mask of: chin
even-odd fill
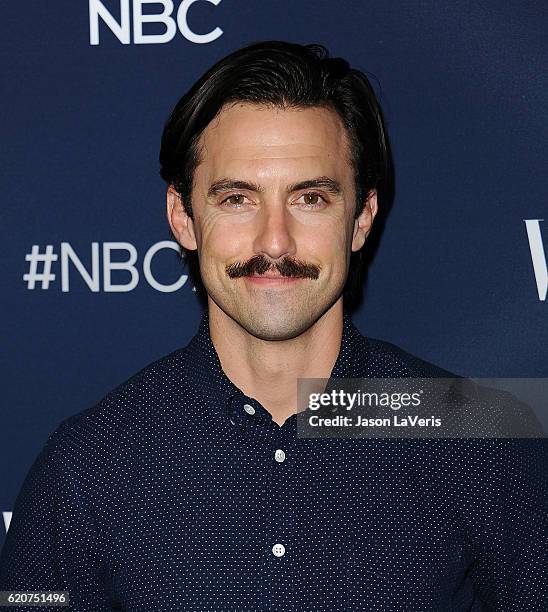
[[[297,337],[307,330],[317,319],[312,313],[301,310],[297,313],[284,311],[277,313],[270,312],[262,314],[255,311],[246,315],[241,317],[241,320],[236,319],[241,326],[249,333],[259,339],[267,341],[275,341],[288,340]]]
[[[327,297],[323,292],[320,296],[309,292],[294,296],[295,301],[278,298],[249,300],[249,296],[237,294],[220,293],[217,300],[210,292],[209,297],[221,311],[251,335],[259,339],[267,341],[279,341],[292,339],[304,333],[318,321],[334,304],[341,295],[335,291]]]

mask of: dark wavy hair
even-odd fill
[[[194,172],[201,159],[198,141],[203,131],[226,104],[241,101],[283,108],[326,107],[338,113],[347,131],[354,174],[356,199],[355,219],[361,214],[367,196],[372,189],[377,189],[379,206],[390,197],[392,182],[392,163],[382,113],[374,91],[366,75],[361,71],[351,67],[344,58],[330,57],[327,49],[319,44],[304,45],[282,41],[273,40],[252,43],[231,53],[213,65],[176,104],[164,127],[159,158],[161,177],[180,194],[187,214],[193,219],[191,196]],[[343,292],[345,306],[356,305],[362,283],[363,263],[360,251],[352,252],[348,275]],[[191,277],[200,298],[207,299],[200,275],[197,252],[183,249],[182,254],[187,260]]]

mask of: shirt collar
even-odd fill
[[[201,399],[220,416],[227,417],[232,421],[249,422],[251,416],[253,423],[264,422],[269,423],[273,421],[271,415],[257,400],[246,395],[230,380],[223,370],[216,350],[211,339],[207,308],[203,313],[196,333],[184,350],[186,355],[184,366],[184,372],[190,395]],[[353,323],[350,314],[343,308],[343,326],[341,344],[330,378],[357,378],[365,376],[366,348],[367,338],[363,336]]]

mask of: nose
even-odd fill
[[[257,217],[257,224],[256,235],[253,246],[255,253],[262,253],[275,260],[276,259],[295,255],[296,251],[296,245],[292,230],[292,218],[290,212],[284,204],[280,203],[270,206],[265,206]]]

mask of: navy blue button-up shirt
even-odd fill
[[[385,612],[548,611],[548,448],[546,439],[316,439],[297,437],[296,413],[279,426],[257,399],[245,395],[225,375],[210,337],[207,311],[192,342],[142,369],[92,407],[63,421],[51,435],[27,476],[15,503],[13,516],[0,559],[0,590],[69,591],[73,611],[123,610],[128,612],[195,611],[326,611],[361,610]],[[331,378],[452,376],[447,372],[389,343],[362,336],[345,311],[342,342]]]

